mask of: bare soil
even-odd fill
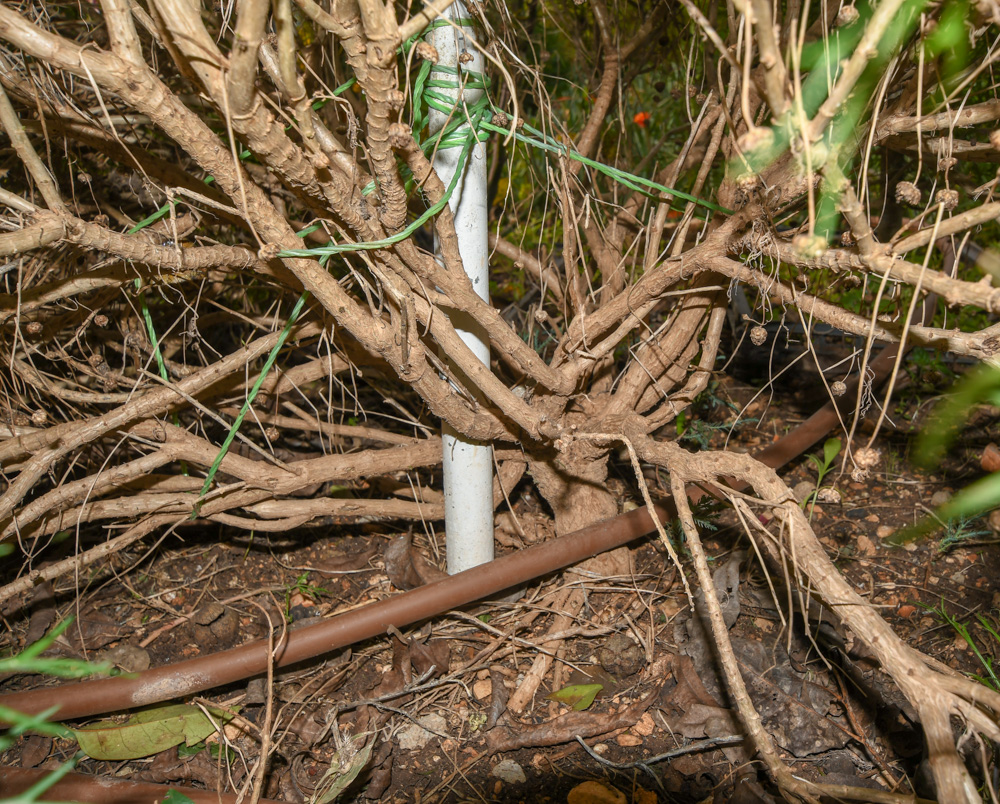
[[[211,747],[126,762],[81,761],[82,773],[237,791],[259,755],[258,729],[270,730],[272,754],[264,796],[289,801],[308,801],[349,734],[378,731],[371,761],[341,800],[541,802],[571,801],[774,801],[768,781],[739,744],[651,761],[681,745],[740,734],[737,717],[712,669],[711,643],[692,616],[677,573],[653,538],[632,545],[632,577],[588,577],[571,571],[530,585],[517,599],[485,602],[275,676],[271,690],[262,679],[212,692],[205,700],[238,710],[244,726],[227,728],[228,752]],[[222,650],[395,594],[381,555],[398,532],[389,523],[373,523],[301,530],[292,538],[201,528],[184,529],[147,554],[145,546],[120,553],[87,577],[38,588],[27,612],[9,611],[0,650],[19,652],[57,619],[74,614],[76,621],[54,652],[113,662],[130,671]],[[853,585],[912,646],[963,672],[983,675],[1000,648],[976,617],[994,625],[999,602],[1000,555],[994,534],[982,520],[903,548],[883,540],[979,474],[978,455],[996,435],[997,411],[980,411],[945,465],[930,472],[910,464],[912,436],[925,420],[934,395],[917,375],[899,393],[891,413],[895,426],[879,435],[882,463],[864,483],[834,469],[824,484],[836,488],[842,500],[815,505],[811,520],[829,554]],[[738,592],[729,603],[731,639],[759,712],[798,776],[933,796],[922,770],[922,738],[908,707],[870,658],[823,616],[789,617],[785,584],[763,571],[732,512],[711,512],[704,533],[722,592],[725,573]],[[687,422],[686,445],[743,451],[765,446],[804,419],[819,401],[807,374],[763,396],[753,384],[725,376]],[[551,534],[551,523],[528,480],[522,482],[511,502],[525,536],[511,532],[509,514],[500,519],[502,551]],[[74,754],[75,743],[36,736],[25,737],[0,758],[3,766],[53,767]],[[582,584],[588,593],[584,612],[559,643],[538,644],[553,619],[552,601],[568,583]],[[540,650],[554,650],[558,660],[524,712],[504,711],[504,704]],[[571,684],[601,684],[593,704],[580,714],[546,696]],[[639,499],[627,461],[615,466],[609,485],[625,510]],[[412,542],[423,555],[443,567],[440,534],[417,528]],[[789,487],[817,479],[813,463],[803,457],[784,472]],[[968,626],[982,653],[981,659],[941,616],[942,610]],[[420,655],[447,656],[447,673],[421,674]],[[2,681],[4,692],[57,682],[19,675]],[[733,405],[759,421],[734,428],[706,427],[734,421]],[[608,798],[586,798],[586,781],[600,781]],[[666,495],[666,479],[649,474],[654,494]],[[274,705],[269,723],[265,703],[270,694]]]

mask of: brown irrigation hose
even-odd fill
[[[491,562],[395,596],[337,616],[316,625],[290,632],[276,653],[275,666],[285,667],[386,633],[390,625],[400,628],[495,594],[632,541],[654,529],[654,524],[646,507],[569,534],[498,558]],[[269,655],[268,641],[263,640],[232,649],[157,668],[142,673],[0,695],[0,706],[31,715],[56,706],[59,720],[70,720],[166,701],[250,678],[266,671]],[[666,509],[658,507],[657,515],[665,519],[670,516]]]
[[[43,794],[41,801],[90,802],[97,804],[155,804],[163,800],[169,790],[174,790],[184,795],[195,804],[237,804],[237,796],[230,793],[220,793],[175,785],[163,785],[92,776],[78,773],[68,773]],[[51,774],[51,770],[0,768],[0,798],[12,798],[23,793],[35,784]],[[259,804],[283,804],[283,802],[261,798]]]
[[[278,667],[291,665],[385,633],[390,625],[399,628],[489,596],[622,545],[654,530],[654,525],[645,507],[584,529],[502,557],[489,563],[290,633],[275,659]],[[144,673],[0,695],[0,705],[31,715],[56,706],[59,719],[70,720],[162,702],[250,678],[266,671],[268,656],[268,642],[259,642],[149,670]],[[830,402],[784,438],[758,453],[756,457],[773,468],[781,467],[817,442],[837,424],[838,417],[834,403]],[[871,364],[879,383],[891,370],[897,349],[895,344],[886,347]],[[672,517],[672,513],[660,507],[657,515],[664,519]],[[701,496],[695,488],[692,496]]]

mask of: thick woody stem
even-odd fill
[[[979,226],[1000,219],[1000,202],[990,202],[943,220],[936,228],[938,238],[947,237]],[[929,244],[936,227],[930,226],[914,234],[903,238],[892,244],[892,251],[896,254],[904,254]]]
[[[401,244],[402,250],[409,253],[415,270],[420,270],[423,279],[431,281],[446,293],[458,309],[469,314],[483,326],[493,345],[500,350],[505,361],[512,361],[522,370],[544,386],[558,393],[565,394],[571,393],[575,385],[557,371],[548,366],[511,328],[496,309],[479,297],[461,266],[452,212],[446,204],[434,224],[440,243],[440,251],[445,264],[443,271],[430,256],[425,259],[415,254],[411,244]],[[443,199],[446,191],[444,184],[433,170],[430,163],[404,127],[396,126],[393,133],[393,143],[404,157],[416,180],[433,204]]]
[[[862,256],[867,257],[872,254],[876,246],[872,229],[867,214],[859,200],[852,185],[847,184],[843,193],[842,211],[847,221]]]
[[[349,203],[353,196],[350,185],[340,171],[331,171],[325,177],[326,181],[320,182],[315,169],[304,152],[287,135],[282,124],[265,106],[257,92],[247,99],[247,87],[238,88],[244,108],[243,116],[235,114],[228,96],[228,84],[224,71],[227,62],[192,6],[182,0],[157,0],[157,7],[186,63],[194,70],[218,107],[251,151],[258,155],[293,187],[330,208],[357,233],[367,233],[366,222],[358,207]],[[257,56],[253,41],[259,21],[247,16],[244,33],[247,38],[237,40],[240,73],[239,80],[243,80],[250,68],[246,63],[250,50]],[[226,191],[231,198],[239,200],[251,190],[249,180],[239,169],[235,175],[238,180],[237,192]],[[247,13],[254,13],[252,6]]]
[[[241,0],[238,6],[238,13],[232,48],[229,57],[228,83],[227,88],[231,114],[234,118],[239,119],[246,117],[257,98],[255,83],[257,73],[258,51],[264,36],[270,4],[269,0]]]
[[[575,357],[575,371],[584,372],[588,363],[607,354],[630,332],[641,325],[644,318],[678,281],[688,278],[705,267],[705,263],[719,253],[719,249],[728,250],[727,243],[732,232],[739,230],[745,221],[742,213],[733,216],[708,236],[704,242],[686,252],[683,259],[665,260],[646,272],[624,292],[588,315],[579,314],[571,323],[561,345],[566,354]]]
[[[20,121],[4,89],[0,85],[0,124],[10,139],[15,151],[38,187],[47,206],[54,211],[64,211],[65,205],[54,179],[31,145]]]
[[[719,651],[719,657],[728,690],[733,699],[748,734],[773,775],[783,781],[791,775],[784,766],[773,740],[765,728],[751,700],[731,644],[728,631],[717,595],[711,569],[688,503],[684,476],[671,467],[670,481],[673,498],[686,543],[690,551],[707,612],[713,639]]]
[[[390,129],[399,105],[396,97],[399,93],[393,64],[398,38],[398,27],[392,5],[383,5],[382,0],[359,0],[359,6],[366,39],[364,53],[367,69],[363,76],[358,73],[358,79],[366,93],[367,101],[366,125],[369,154],[377,180],[382,203],[379,216],[385,229],[391,233],[401,229],[406,219],[406,193],[398,173],[394,154],[390,144]]]
[[[352,188],[351,201],[360,202],[362,188],[370,182],[370,176],[358,164],[342,142],[337,139],[313,110],[309,103],[301,76],[296,76],[296,86],[287,88],[281,75],[277,54],[271,46],[263,42],[258,50],[261,63],[283,98],[291,103],[296,96],[300,99],[295,113],[299,120],[307,118],[315,141],[307,140],[306,144],[320,149],[334,168],[342,174],[342,181]],[[321,157],[317,162],[322,164]]]
[[[759,244],[764,254],[803,268],[827,267],[842,271],[859,270],[887,276],[891,279],[913,285],[921,281],[925,289],[938,295],[949,305],[969,305],[980,308],[992,313],[1000,312],[1000,290],[981,283],[955,279],[938,271],[925,270],[919,265],[896,257],[877,249],[867,258],[861,255],[845,249],[829,249],[817,256],[803,255],[788,242],[779,240],[762,240]],[[931,241],[931,230],[926,230],[913,237],[921,239],[907,242],[907,250],[919,247],[913,243],[925,245]],[[938,229],[938,237],[945,233],[954,234],[955,230],[947,225],[947,220]]]
[[[100,4],[104,16],[112,51],[121,58],[137,65],[144,65],[145,61],[131,12],[127,3],[122,0],[101,0]]]
[[[780,119],[791,106],[786,89],[787,73],[781,54],[774,23],[771,0],[752,0],[751,6],[754,18],[754,29],[757,34],[760,61],[764,69],[764,93],[775,120]]]
[[[231,155],[205,123],[182,104],[148,69],[133,68],[110,54],[81,48],[32,26],[14,12],[0,6],[0,36],[18,44],[23,49],[75,73],[94,76],[97,81],[143,113],[186,150],[231,198],[241,199],[257,232],[275,253],[283,249],[296,250],[301,244],[290,225],[275,209],[261,189],[234,163]],[[490,411],[456,397],[448,381],[431,369],[418,372],[416,377],[405,371],[401,344],[396,342],[396,331],[385,321],[374,317],[360,304],[314,259],[286,258],[283,264],[367,351],[380,356],[399,373],[406,373],[415,391],[423,397],[432,412],[469,437],[485,440],[504,438],[519,440],[506,423]],[[541,423],[524,408],[519,418],[530,434],[538,433]],[[483,378],[482,387],[488,387],[488,378]]]
[[[171,404],[199,391],[237,370],[246,363],[263,356],[276,344],[280,334],[274,333],[256,341],[247,348],[190,375],[177,383],[176,388],[164,387],[149,391],[131,402],[101,416],[54,426],[35,434],[9,439],[0,444],[0,462],[9,463],[30,456],[28,461],[0,499],[0,521],[6,521],[12,514],[14,509],[35,484],[56,462],[80,447],[143,418],[163,413]]]
[[[10,233],[0,234],[0,256],[16,255],[48,245],[62,239],[66,233],[66,227],[61,218],[55,216],[56,220],[52,222],[39,222]]]
[[[876,143],[890,136],[920,130],[924,132],[933,131],[944,128],[948,129],[972,127],[1000,120],[1000,100],[995,99],[976,104],[964,106],[958,111],[948,110],[936,114],[919,117],[913,116],[892,116],[880,123],[876,130]]]

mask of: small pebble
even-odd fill
[[[894,533],[894,528],[890,526],[886,525],[880,525],[876,530],[876,534],[879,539],[886,539]]]
[[[526,780],[526,776],[521,766],[517,762],[507,759],[498,763],[491,772],[491,775],[503,782],[510,784],[523,784]]]
[[[800,503],[805,501],[813,491],[815,488],[815,484],[807,479],[796,484],[793,488],[792,493],[795,500]]]
[[[981,459],[981,468],[987,472],[993,472],[1000,471],[1000,449],[995,443],[990,443],[984,450]]]
[[[939,490],[932,495],[930,499],[930,505],[936,508],[944,505],[950,501],[952,495],[948,492],[943,490]]]
[[[420,718],[400,732],[397,738],[399,747],[403,750],[415,750],[425,747],[436,735],[430,729],[441,732],[446,730],[447,724],[443,716],[436,714],[432,714]],[[439,756],[433,761],[439,761]]]
[[[877,552],[877,548],[870,538],[863,534],[861,534],[857,537],[856,546],[859,554],[866,556],[872,556]]]
[[[260,705],[265,703],[267,697],[266,692],[266,680],[262,678],[255,678],[250,680],[247,684],[245,703],[248,705]]]
[[[137,673],[145,671],[150,667],[151,661],[149,653],[144,649],[134,645],[124,643],[108,650],[99,656],[99,661],[109,662],[127,673]]]
[[[196,611],[192,618],[197,625],[208,626],[224,614],[225,608],[221,603],[213,601],[202,607]]]
[[[214,620],[209,627],[210,631],[216,639],[223,643],[233,643],[239,634],[239,619],[235,612],[231,609],[226,609],[221,616]]]

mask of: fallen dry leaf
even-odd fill
[[[655,729],[655,725],[651,716],[647,711],[631,729],[636,733],[642,736],[651,736]]]
[[[440,570],[411,545],[411,535],[405,534],[393,540],[384,550],[384,557],[386,572],[394,586],[403,590],[409,590],[447,577],[446,573]]]
[[[574,787],[569,793],[567,799],[567,804],[626,804],[627,800],[623,793],[598,781],[588,781]]]

